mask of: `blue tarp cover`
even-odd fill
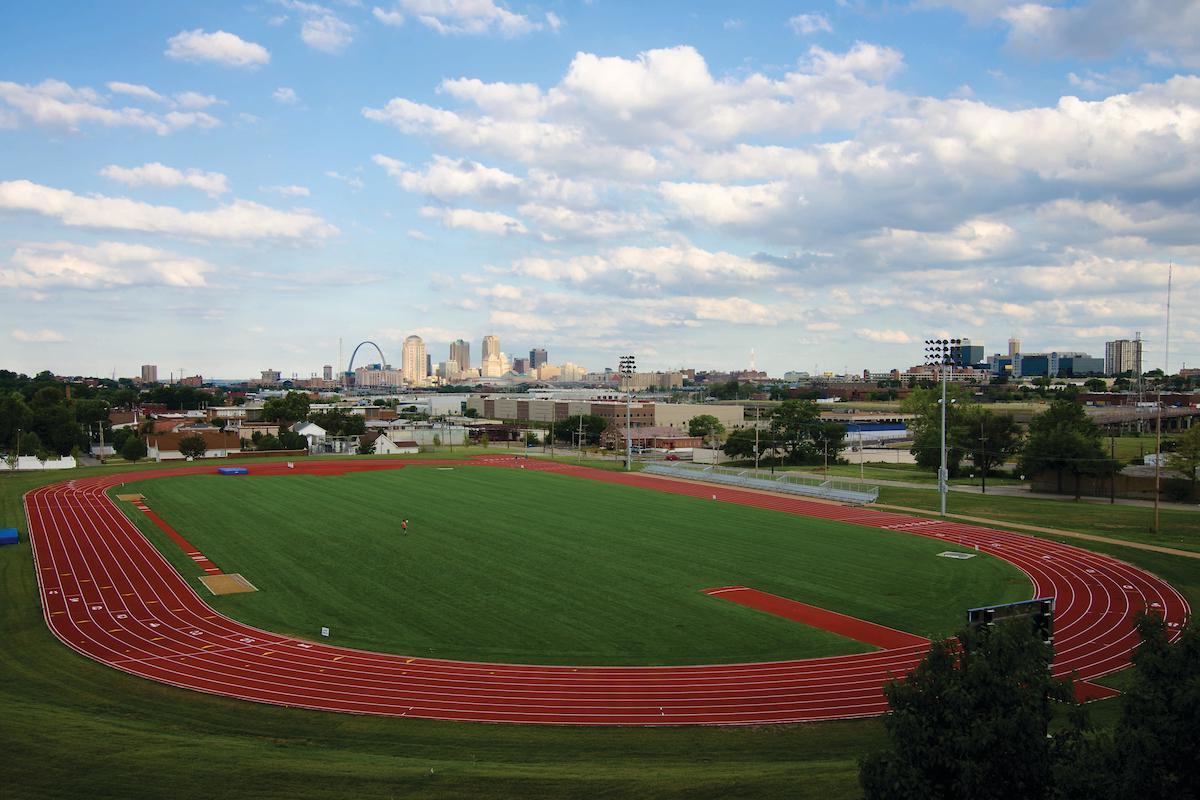
[[[248,474],[249,470],[244,467],[222,467],[217,470],[219,474],[226,475],[243,475]]]
[[[7,544],[16,544],[19,540],[18,530],[15,528],[4,528],[0,530],[0,545]]]

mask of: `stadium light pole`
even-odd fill
[[[627,403],[626,408],[626,471],[631,471],[632,442],[631,421],[631,411],[632,377],[635,371],[635,356],[631,355],[619,357],[619,370],[626,382]]]
[[[945,517],[948,489],[947,448],[946,438],[947,428],[947,393],[949,370],[953,368],[954,358],[953,349],[961,346],[961,339],[925,339],[927,363],[938,365],[942,380],[941,405],[940,465],[938,476],[938,482],[940,501],[940,515]]]

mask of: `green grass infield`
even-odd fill
[[[959,561],[936,556],[954,547],[935,539],[546,473],[485,467],[417,468],[326,477],[300,475],[238,478],[202,475],[128,483],[119,492],[141,492],[155,511],[226,572],[240,572],[261,591],[206,599],[221,612],[259,628],[311,638],[328,626],[338,644],[430,657],[529,663],[650,665],[775,660],[863,652],[871,646],[703,594],[701,590],[737,583],[924,636],[947,636],[962,624],[964,608],[1029,598],[1033,586],[1018,569],[987,555]],[[196,564],[129,503],[119,504],[188,578],[202,574]]]

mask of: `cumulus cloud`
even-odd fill
[[[504,236],[512,234],[525,234],[529,231],[520,220],[503,213],[470,209],[423,207],[420,212],[423,217],[438,220],[444,227],[471,230],[477,232]]]
[[[1141,53],[1150,63],[1193,68],[1200,67],[1200,4],[1194,0],[1090,0],[1070,5],[1022,0],[921,0],[920,7],[948,7],[963,12],[976,24],[996,20],[1009,26],[1007,42],[1010,48],[1031,55],[1056,58],[1071,57],[1103,59],[1131,50]]]
[[[810,35],[821,32],[833,33],[833,26],[824,14],[815,13],[813,14],[801,14],[792,17],[788,20],[788,24],[797,35]]]
[[[562,258],[547,258],[531,257],[517,260],[510,268],[512,273],[542,280],[581,285],[607,285],[614,288],[623,286],[632,291],[661,291],[663,287],[709,284],[749,283],[769,280],[783,273],[779,268],[768,263],[741,257],[722,251],[714,252],[690,245],[682,244],[650,248],[631,246],[620,247],[597,254]]]
[[[115,93],[127,95],[156,102],[163,102],[165,98],[154,90],[147,86],[116,81],[110,81],[106,85],[109,90]]]
[[[859,337],[872,342],[891,344],[907,344],[912,342],[913,340],[908,334],[900,330],[878,330],[866,328],[856,329],[856,333]]]
[[[86,124],[95,124],[107,127],[131,127],[144,129],[162,135],[188,128],[209,129],[221,124],[215,117],[200,111],[171,111],[166,114],[151,112],[135,107],[110,108],[99,93],[87,87],[74,87],[64,82],[50,79],[35,85],[27,85],[0,81],[0,101],[13,108],[14,120],[26,120],[40,126],[77,130]],[[123,88],[134,85],[122,84]]]
[[[185,91],[175,95],[175,100],[179,106],[192,109],[201,109],[206,108],[221,102],[215,95],[208,95],[193,91]]]
[[[106,241],[94,246],[87,246],[64,242],[20,244],[6,266],[0,266],[0,286],[38,292],[69,289],[93,290],[155,285],[182,288],[201,288],[207,285],[207,275],[216,268],[203,260],[148,246]]]
[[[521,180],[508,172],[465,159],[453,159],[435,154],[432,162],[420,171],[405,169],[405,163],[383,155],[377,154],[372,157],[373,162],[380,166],[401,186],[408,191],[417,192],[442,200],[470,197],[474,198],[499,195],[511,192],[519,186]]]
[[[294,105],[298,103],[298,96],[294,89],[287,87],[279,87],[273,92],[272,96],[275,101],[285,105]]]
[[[11,337],[16,341],[23,343],[62,343],[67,341],[66,337],[60,332],[50,329],[44,329],[29,331],[21,329],[14,329],[11,333]]]
[[[226,175],[215,172],[208,172],[192,168],[183,171],[155,162],[136,167],[128,168],[115,165],[107,166],[100,171],[100,175],[129,186],[147,186],[159,188],[169,188],[185,186],[201,190],[211,197],[219,196],[229,191]]]
[[[267,49],[259,44],[247,41],[234,34],[219,30],[208,34],[202,28],[189,31],[183,31],[169,39],[165,55],[172,59],[197,63],[205,62],[240,68],[256,68],[270,62],[270,55]]]
[[[319,51],[331,54],[337,54],[344,50],[347,45],[353,41],[353,27],[335,15],[331,14],[325,14],[307,19],[303,22],[301,30],[301,38],[310,47]]]
[[[297,185],[282,185],[278,186],[274,186],[260,187],[265,191],[276,193],[286,197],[307,197],[312,195],[308,187]]]
[[[323,238],[339,233],[336,228],[311,211],[303,210],[282,211],[249,201],[236,200],[209,211],[186,211],[170,206],[154,205],[117,197],[98,195],[80,196],[69,190],[50,187],[23,180],[0,182],[0,210],[34,213],[54,219],[66,226],[157,233],[196,238],[234,240]]]
[[[404,23],[406,13],[423,25],[445,35],[481,35],[493,33],[511,37],[547,28],[558,30],[563,24],[561,19],[552,12],[547,12],[545,23],[537,22],[522,14],[513,12],[492,0],[400,0],[389,9],[374,7],[372,11],[374,18],[387,25],[398,26]]]

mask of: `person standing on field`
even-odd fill
[[[408,520],[403,518],[401,526],[403,534],[407,534],[408,526]]]

